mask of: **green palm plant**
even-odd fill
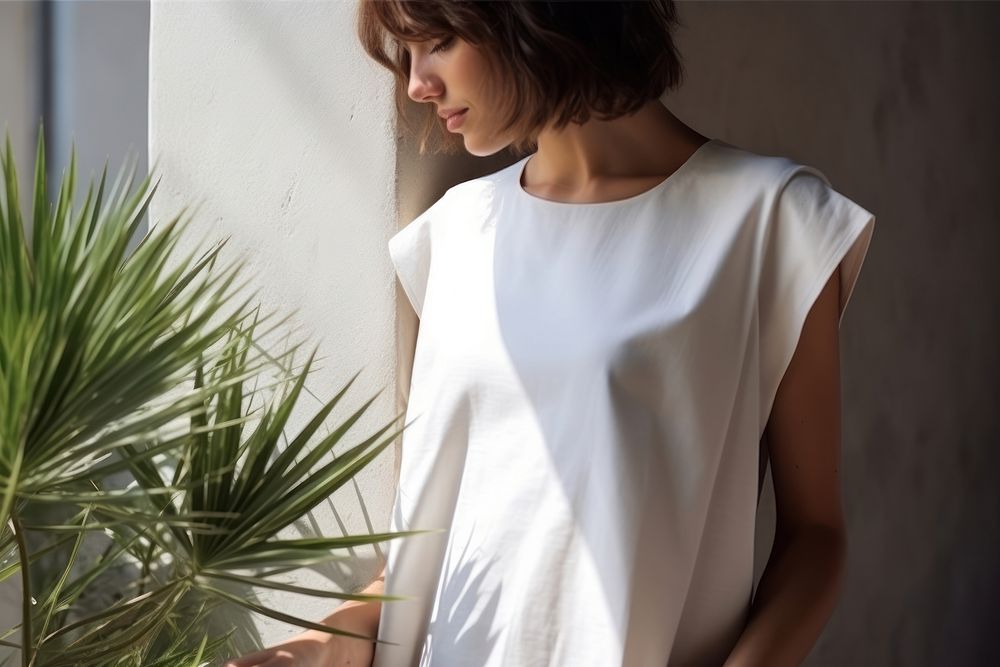
[[[242,650],[228,621],[236,608],[298,625],[340,634],[350,634],[263,606],[252,593],[257,587],[338,599],[399,600],[399,596],[354,594],[301,587],[282,580],[285,573],[341,557],[334,552],[428,531],[409,531],[338,537],[283,538],[278,534],[311,511],[379,455],[400,434],[399,416],[339,454],[333,452],[380,392],[325,434],[320,432],[357,374],[290,439],[285,434],[316,355],[314,351],[299,371],[292,370],[298,346],[275,357],[256,342],[285,322],[276,322],[262,335],[259,309],[238,298],[240,263],[215,268],[224,240],[200,255],[172,256],[188,222],[182,215],[153,228],[130,255],[125,248],[140,224],[156,188],[147,177],[130,197],[134,177],[123,170],[105,196],[106,167],[96,192],[91,184],[80,209],[74,212],[75,149],[54,206],[47,201],[43,137],[38,135],[30,238],[19,206],[17,174],[8,136],[2,160],[0,198],[0,581],[19,573],[22,586],[22,623],[0,638],[1,644],[20,649],[22,665],[200,665],[219,653]],[[99,610],[83,601],[123,567],[130,575],[119,599]],[[95,543],[103,553],[87,556]],[[20,629],[20,643],[9,640]]]

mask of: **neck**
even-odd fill
[[[552,191],[579,192],[623,179],[664,178],[677,169],[707,138],[683,123],[658,100],[652,100],[634,114],[608,121],[592,119],[582,124],[571,124],[557,131],[547,128],[539,134],[537,154],[529,161],[524,174],[525,185]]]

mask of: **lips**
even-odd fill
[[[454,109],[447,109],[439,111],[438,114],[442,119],[446,120],[452,116],[463,112],[467,110],[467,108],[458,108]]]
[[[445,123],[449,131],[455,132],[463,123],[466,115],[467,109],[453,114],[448,117]]]

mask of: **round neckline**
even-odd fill
[[[626,198],[602,202],[567,202],[547,199],[527,192],[521,184],[521,179],[528,160],[537,153],[532,153],[516,163],[513,171],[514,181],[513,185],[519,197],[527,200],[554,207],[571,208],[594,208],[618,206],[630,204],[648,198],[674,182],[705,149],[709,144],[717,143],[715,138],[710,138],[699,146],[683,163],[664,179],[646,190]]]

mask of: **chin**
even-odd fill
[[[509,146],[511,142],[506,140],[506,142],[497,140],[489,141],[478,140],[474,135],[463,135],[464,144],[466,152],[474,156],[481,157],[487,157],[495,154],[503,150]]]

